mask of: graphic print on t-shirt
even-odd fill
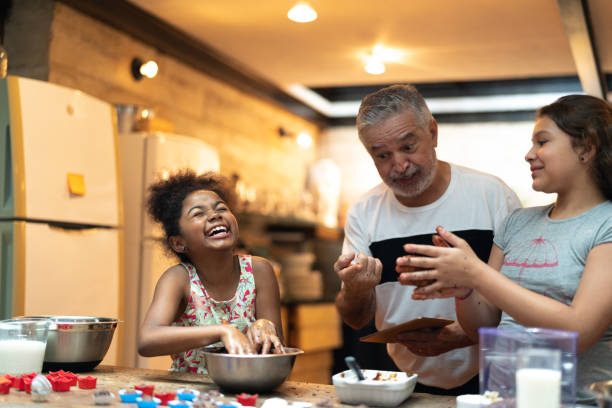
[[[516,283],[522,286],[529,286],[534,285],[534,281],[529,283],[525,282],[521,285],[523,277],[523,273],[526,269],[529,276],[529,269],[536,268],[556,268],[559,264],[558,252],[553,242],[552,242],[541,235],[537,238],[519,243],[510,248],[508,253],[504,259],[504,266],[511,266],[519,268],[516,279]],[[539,278],[533,277],[532,281],[535,280],[539,281],[541,286],[539,290],[532,286],[532,290],[552,298],[557,298],[569,305],[573,298],[560,288],[546,285],[545,278]]]
[[[558,259],[556,247],[552,242],[544,238],[540,235],[538,238],[519,243],[510,249],[507,256],[504,259],[504,265],[509,266],[513,266],[521,268],[518,273],[518,278],[517,283],[520,285],[523,271],[528,268],[533,268],[556,267],[558,264]]]
[[[397,282],[398,274],[395,270],[397,257],[407,255],[402,246],[409,243],[415,244],[432,245],[432,239],[433,233],[389,239],[371,243],[369,247],[373,257],[377,258],[382,262],[383,268],[380,284],[388,282]],[[490,230],[484,230],[470,229],[472,230],[452,231],[452,232],[466,241],[471,247],[479,258],[485,262],[489,261],[488,260],[493,242],[493,232]]]

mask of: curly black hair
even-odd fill
[[[165,236],[165,243],[168,250],[173,253],[183,262],[190,262],[186,254],[174,251],[169,242],[169,238],[180,234],[179,222],[184,199],[194,191],[203,190],[213,191],[224,201],[231,210],[235,202],[234,190],[230,179],[214,172],[208,172],[198,175],[192,169],[183,169],[149,186],[148,191],[147,210],[152,219],[162,225]]]

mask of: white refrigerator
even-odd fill
[[[124,304],[125,308],[124,339],[122,346],[122,359],[126,365],[144,368],[169,369],[172,360],[167,356],[148,358],[139,356],[137,352],[138,331],[151,301],[157,281],[163,272],[169,267],[177,263],[178,259],[165,251],[162,229],[152,222],[146,211],[147,188],[154,182],[180,169],[190,168],[198,174],[208,171],[219,171],[219,157],[217,151],[211,146],[196,138],[180,135],[157,132],[119,133],[120,156],[125,220],[125,291]]]
[[[121,219],[121,190],[119,186],[117,132],[113,106],[76,90],[41,81],[9,76],[0,82],[0,318],[24,315],[79,315],[121,318],[122,242]],[[120,327],[102,364],[117,364]]]

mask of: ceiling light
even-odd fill
[[[307,148],[311,146],[312,142],[312,138],[309,133],[305,132],[304,132],[297,134],[297,138],[296,141],[299,146],[303,148]]]
[[[131,66],[131,71],[133,76],[135,80],[140,80],[144,77],[153,78],[157,75],[158,71],[158,66],[156,62],[152,60],[145,62],[138,58],[133,58]]]
[[[365,53],[367,52],[360,53],[360,57],[364,62],[364,67],[367,72],[373,75],[379,75],[385,72],[386,68],[385,63],[401,63],[404,59],[406,52],[399,49],[387,47],[381,44],[376,44],[371,50],[371,52]]]
[[[294,22],[303,23],[311,22],[317,19],[317,14],[315,10],[305,3],[299,3],[292,8],[291,8],[287,14],[288,18]]]
[[[374,56],[385,62],[400,62],[403,56],[403,52],[401,50],[388,47],[381,44],[378,44],[373,47],[372,54]]]
[[[313,141],[311,135],[307,132],[301,132],[297,135],[293,132],[292,132],[281,126],[277,128],[278,135],[282,138],[287,138],[294,139],[298,146],[305,149],[311,146]]]
[[[366,60],[366,64],[364,68],[367,73],[374,75],[379,75],[384,73],[386,69],[385,65],[383,63],[380,59],[373,56],[369,56]]]

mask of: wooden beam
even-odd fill
[[[280,105],[289,111],[320,126],[326,126],[327,118],[309,106],[290,95],[274,84],[247,69],[215,49],[177,29],[160,19],[124,0],[57,0],[99,21],[117,29],[202,72],[235,87],[240,90],[263,99]]]
[[[586,0],[557,0],[561,16],[565,29],[580,81],[584,92],[591,95],[605,99],[607,94],[606,83],[599,62],[594,36],[593,36],[587,2]]]

